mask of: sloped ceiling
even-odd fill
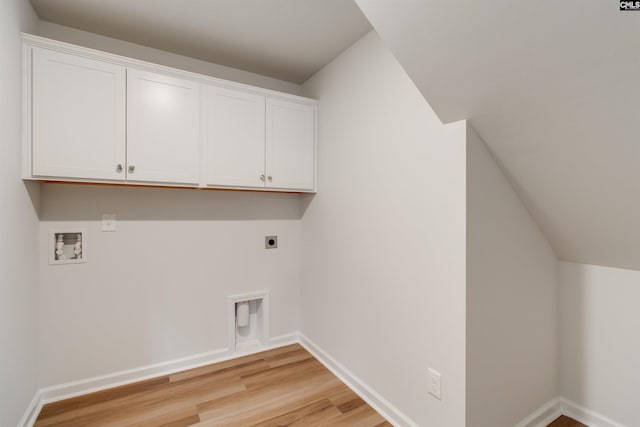
[[[352,0],[139,0],[30,0],[40,19],[58,24],[115,38],[295,83],[301,83],[369,31],[371,26]]]
[[[449,2],[430,0],[356,0],[364,13],[394,53],[444,123],[467,118],[488,145],[560,258],[565,260],[640,270],[640,12],[623,12],[616,0],[536,0],[528,1],[494,0],[490,1],[460,0]]]

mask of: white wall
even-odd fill
[[[472,127],[467,126],[467,414],[467,425],[475,427],[511,427],[548,401],[557,396],[557,259],[553,251],[495,162],[484,143]]]
[[[227,347],[227,295],[252,291],[271,290],[271,337],[299,331],[300,233],[300,196],[287,194],[90,186],[45,184],[41,194],[40,253],[40,348],[41,386],[48,386],[190,356]],[[48,265],[49,229],[77,226],[88,228],[88,264]],[[117,232],[100,232],[101,213],[117,214]],[[279,236],[278,249],[264,250],[264,236],[274,234]]]
[[[44,185],[42,191],[42,211],[40,229],[40,386],[48,386],[139,367],[224,348],[227,344],[227,295],[266,289],[271,290],[271,336],[298,332],[300,263],[299,256],[300,196],[268,194],[137,188],[82,187],[63,185]],[[39,35],[75,44],[234,81],[294,94],[302,93],[299,85],[46,22],[39,21]],[[80,226],[89,228],[90,259],[87,265],[49,266],[46,252],[50,228]],[[112,212],[118,214],[118,232],[100,233],[99,222],[101,214]],[[264,235],[279,234],[278,250],[264,251]]]
[[[37,245],[37,216],[38,184],[26,186],[20,178],[21,152],[21,110],[22,54],[19,31],[36,31],[38,20],[27,0],[3,0],[0,4],[0,92],[2,99],[0,106],[0,305],[0,426],[16,425],[34,396],[37,386],[37,261],[34,255]]]
[[[308,206],[302,220],[303,280],[302,295],[303,333],[420,426],[464,426],[465,313],[465,122],[443,126],[397,62],[375,33],[370,32],[303,85],[306,95],[319,99],[318,194],[307,199]],[[426,394],[428,365],[443,374],[442,402]]]
[[[301,89],[299,85],[241,70],[175,54],[124,41],[68,27],[45,21],[40,21],[39,28],[39,35],[61,41],[154,63],[228,80],[297,95],[301,95]]]
[[[570,400],[629,427],[640,425],[640,415],[638,411],[638,391],[640,387],[639,357],[640,353],[640,312],[638,308],[640,301],[640,271],[629,270],[566,262],[559,262],[560,348],[560,394]]]

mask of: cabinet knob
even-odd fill
[[[135,167],[134,165],[130,165],[129,167],[128,165],[128,173],[133,173],[135,171]]]
[[[260,179],[263,183],[265,180],[265,175],[263,174],[260,175]]]
[[[123,171],[123,167],[122,164],[117,164],[116,168],[116,172],[119,173],[121,173]]]
[[[273,179],[273,178],[270,174],[267,178],[269,182],[270,180],[270,183]]]

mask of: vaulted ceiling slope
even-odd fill
[[[481,1],[355,0],[375,29],[388,45],[443,122],[468,119],[488,145],[560,258],[572,261],[640,270],[640,44],[640,12],[620,11],[618,0],[543,0],[521,1],[503,0]]]
[[[30,0],[40,19],[75,28],[167,51],[300,84],[369,31],[371,26],[352,0],[129,0]]]

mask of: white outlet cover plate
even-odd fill
[[[102,214],[102,231],[105,232],[112,232],[116,231],[116,215],[114,214]]]

